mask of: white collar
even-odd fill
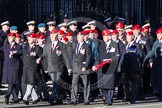
[[[110,39],[109,41],[105,43],[108,45],[111,43],[111,40]]]
[[[11,48],[12,48],[15,43],[16,42],[12,42],[11,44],[10,42]]]
[[[132,44],[134,43],[134,41],[130,41],[132,42],[128,43],[129,47],[133,45]]]
[[[158,43],[162,43],[162,39],[158,41],[160,42]]]
[[[52,44],[56,45],[58,42],[59,41],[54,41],[56,42],[52,42]]]
[[[35,43],[31,44],[30,46],[30,44],[28,45],[32,48],[33,47]]]
[[[45,45],[44,43],[41,47],[43,48]]]

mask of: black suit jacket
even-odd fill
[[[74,53],[73,58],[74,56],[73,60],[74,65],[75,64],[81,69],[84,67],[87,69],[91,68],[90,67],[91,58],[92,54],[91,53],[90,46],[84,42],[81,47],[79,51],[78,50],[78,54],[76,54],[76,46],[74,49]],[[74,73],[76,73],[78,72],[74,70]]]
[[[102,63],[104,60],[105,59],[111,59],[112,61],[110,64],[106,65],[102,68],[102,71],[106,73],[114,73],[116,70],[118,63],[119,55],[120,57],[119,51],[118,44],[115,42],[111,40],[108,50],[106,50],[106,46],[105,42],[101,43],[99,50],[99,54],[95,62],[95,65]],[[111,64],[111,68],[110,70],[110,66]]]
[[[44,64],[45,70],[48,70],[48,72],[57,72],[55,71],[59,72],[62,72],[63,67],[65,66],[69,69],[71,69],[71,65],[69,57],[66,49],[65,44],[62,44],[64,43],[58,41],[58,42],[54,50],[52,52],[51,45],[52,47],[52,42],[49,42],[48,45],[47,43],[43,49],[43,54],[44,62],[45,62]],[[60,54],[58,53],[59,51],[60,53]]]
[[[141,62],[142,54],[141,47],[139,46],[140,45],[134,42],[134,43],[128,48],[132,50],[130,51],[125,49],[121,55],[121,62],[120,60],[121,64],[120,65],[122,72],[126,72],[132,74],[140,74],[141,70],[140,69],[142,61]]]
[[[43,53],[43,51],[40,46],[36,45],[32,45],[34,46],[30,49],[29,50],[29,45],[30,44],[26,43],[23,49],[23,62],[24,66],[23,69],[24,67],[23,72],[23,76],[25,83],[30,84],[34,84],[35,82],[35,72],[36,74],[38,67],[38,63],[37,65],[36,61],[39,57],[40,59]]]

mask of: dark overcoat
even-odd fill
[[[38,64],[36,62],[37,59],[42,57],[43,51],[43,50],[40,46],[36,45],[33,45],[32,48],[29,48],[29,44],[27,43],[26,43],[23,49],[23,65],[24,63],[23,72],[23,79],[26,84],[31,84],[31,85],[35,84],[35,73],[37,72],[38,68]]]
[[[110,59],[112,60],[110,64],[107,64],[98,70],[98,87],[102,89],[114,89],[115,85],[115,72],[118,64],[119,56],[120,56],[119,51],[118,44],[116,42],[112,41],[111,41],[108,49],[106,49],[106,45],[105,42],[101,43],[99,50],[99,54],[95,62],[95,66],[96,65],[103,62],[105,58],[106,59]]]
[[[10,45],[7,41],[4,45],[2,51],[3,49],[4,57],[4,62],[3,73],[3,77],[2,82],[8,84],[17,84],[19,80],[19,76],[20,62],[21,64],[20,60],[21,62],[20,55],[19,56],[18,52],[21,51],[22,47],[16,43],[14,43],[12,47]],[[10,51],[11,52],[15,54],[13,57],[14,58],[9,58]]]

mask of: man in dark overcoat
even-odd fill
[[[123,81],[124,88],[126,99],[126,101],[130,101],[131,104],[134,104],[136,101],[136,99],[139,87],[139,83],[141,78],[141,65],[142,61],[141,63],[142,52],[140,46],[139,48],[139,44],[135,43],[134,38],[133,31],[128,31],[126,35],[126,39],[128,44],[126,44],[126,46],[121,56],[121,60],[123,61],[121,64],[121,71],[125,73],[126,75]]]
[[[101,44],[99,48],[99,54],[95,62],[95,64],[96,65],[92,67],[93,71],[97,70],[95,66],[97,65],[105,61],[110,60],[111,62],[102,67],[98,70],[98,87],[101,89],[103,96],[106,105],[112,105],[112,101],[114,92],[115,84],[115,73],[118,63],[119,55],[120,57],[119,51],[118,44],[115,42],[111,40],[111,32],[107,29],[102,32],[103,40],[105,42],[101,43]]]
[[[158,28],[160,29],[157,29],[156,33],[157,37],[157,39],[154,44],[151,51],[148,53],[144,60],[144,64],[145,62],[146,64],[149,59],[150,66],[152,69],[151,76],[152,80],[153,88],[156,88],[159,92],[159,101],[162,101],[162,83],[161,85],[162,80],[161,75],[162,77],[162,72],[161,74],[162,68],[162,62],[161,64],[162,56],[162,28]]]
[[[19,77],[20,61],[20,54],[19,56],[18,52],[21,51],[22,47],[16,43],[14,41],[16,35],[15,33],[11,33],[9,34],[8,35],[7,42],[5,43],[1,49],[3,51],[4,55],[4,62],[3,73],[3,77],[2,82],[6,84],[8,84],[8,90],[5,95],[5,103],[8,104],[9,104],[9,100],[11,93],[13,97],[13,102],[11,103],[18,103],[18,97],[16,93],[16,84],[20,83],[19,82]]]
[[[36,73],[38,69],[38,65],[41,57],[42,57],[43,51],[40,47],[41,46],[36,45],[35,42],[35,34],[31,33],[33,34],[29,34],[27,37],[28,42],[25,45],[23,49],[23,65],[24,63],[23,72],[23,77],[24,81],[27,85],[25,94],[23,98],[23,102],[27,105],[29,104],[29,96],[31,95],[33,102],[33,104],[36,104],[38,100],[38,95],[36,94],[34,86],[35,86],[35,73]]]

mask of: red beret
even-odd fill
[[[128,31],[126,34],[126,36],[132,36],[133,35],[133,31]]]
[[[89,30],[89,33],[94,33],[94,30]]]
[[[88,30],[84,30],[82,31],[84,35],[87,35],[91,32]]]
[[[122,23],[121,21],[116,24],[116,29],[123,29],[124,27],[123,21]]]
[[[72,36],[72,32],[68,32],[64,35],[67,36]]]
[[[118,34],[118,30],[114,29],[112,32],[112,35]]]
[[[81,33],[81,31],[76,34],[78,35],[84,35],[83,30]]]
[[[43,34],[41,34],[36,38],[41,39],[45,39],[45,35]]]
[[[141,32],[146,32],[148,35],[149,31],[149,27],[147,26],[144,27],[143,26]]]
[[[29,34],[28,37],[35,38],[36,38],[36,36],[33,32],[32,34]]]
[[[14,33],[10,33],[6,36],[10,37],[8,36],[16,36],[16,34]]]
[[[60,35],[62,35],[66,33],[62,30],[59,30],[58,33]]]
[[[21,38],[21,34],[16,34],[17,39],[18,38]]]
[[[140,29],[140,25],[138,24],[137,24],[133,26],[132,30],[135,30]]]
[[[106,36],[111,35],[111,33],[109,29],[106,29],[102,31],[102,36]]]
[[[156,32],[156,36],[158,33],[162,33],[162,27],[160,28],[158,28]]]
[[[61,38],[61,40],[68,41],[68,38],[65,36]]]
[[[40,33],[36,33],[35,36],[37,39],[39,37]]]
[[[58,30],[54,29],[49,33],[52,34],[57,33],[57,31]]]
[[[95,28],[94,33],[98,33],[98,29],[97,31]]]

